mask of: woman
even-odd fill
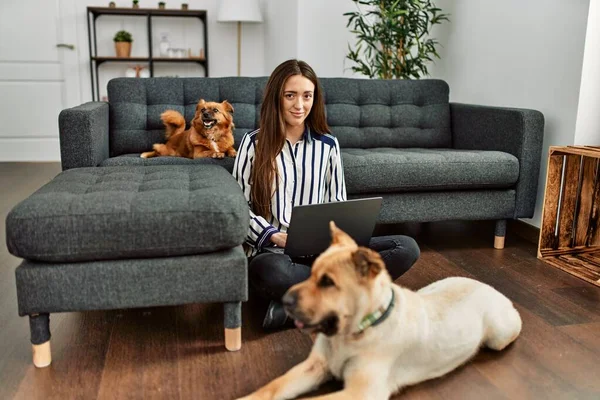
[[[292,208],[298,205],[347,200],[339,143],[331,134],[326,119],[321,86],[316,75],[310,66],[303,61],[288,60],[277,67],[271,75],[265,89],[260,118],[260,129],[247,133],[242,140],[234,166],[233,175],[238,181],[250,205],[250,226],[245,246],[249,261],[249,279],[251,288],[270,301],[263,324],[264,329],[280,328],[289,321],[280,300],[287,289],[309,277],[312,258],[292,259],[287,255],[264,251],[265,247],[272,246],[285,247]],[[405,236],[372,237],[369,247],[380,253],[390,274],[394,280],[408,270],[419,257],[419,248],[413,239]]]

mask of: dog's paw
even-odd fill
[[[270,393],[268,391],[262,390],[258,390],[254,392],[243,397],[236,399],[237,400],[273,400],[274,396]]]
[[[237,151],[233,149],[231,149],[227,151],[227,155],[230,157],[236,157],[237,155]]]
[[[223,156],[226,154],[219,152],[212,154],[212,158],[217,158],[221,159],[225,157]]]

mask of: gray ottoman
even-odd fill
[[[241,246],[245,239],[249,222],[248,206],[238,184],[228,172],[220,166],[202,165],[171,165],[163,166],[111,167],[74,169],[63,172],[13,209],[6,218],[7,244],[10,253],[24,259],[16,271],[19,316],[29,315],[35,365],[39,367],[50,364],[49,329],[49,313],[61,312],[174,305],[190,303],[219,302],[224,304],[225,322],[225,347],[230,350],[238,350],[241,345],[241,302],[247,301],[247,261]]]

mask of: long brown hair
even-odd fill
[[[273,183],[278,184],[276,164],[276,158],[283,148],[286,139],[285,128],[285,121],[282,111],[282,103],[284,86],[288,78],[295,75],[301,75],[308,79],[314,84],[315,88],[312,107],[305,121],[311,132],[322,134],[331,132],[326,119],[324,101],[320,83],[313,69],[305,62],[293,59],[284,62],[274,69],[265,88],[260,117],[260,130],[257,134],[254,162],[251,174],[251,201],[253,211],[257,214],[269,218],[273,191]]]

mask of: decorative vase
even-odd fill
[[[160,9],[165,9],[165,4],[159,4],[158,7]]]
[[[181,9],[184,10],[188,10],[188,4],[186,3],[182,3],[181,5]]]
[[[159,53],[161,57],[167,57],[169,56],[169,52],[170,44],[168,38],[168,34],[166,33],[161,33],[161,39],[159,45]]]
[[[117,57],[122,58],[126,58],[130,57],[131,51],[131,43],[129,42],[115,42],[115,48]]]
[[[109,8],[116,8],[116,3],[113,1],[112,0],[109,4]]]

